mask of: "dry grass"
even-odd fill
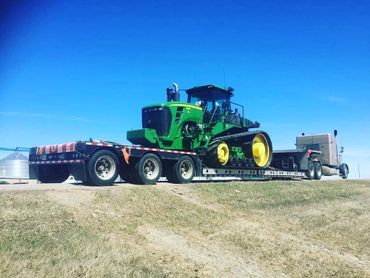
[[[202,184],[189,186],[160,185],[151,187],[109,187],[103,190],[68,189],[38,191],[0,192],[0,277],[174,277],[221,277],[239,277],[254,276],[259,277],[294,276],[370,276],[370,181],[356,182],[326,181],[322,182],[243,182]]]

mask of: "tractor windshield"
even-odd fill
[[[188,95],[188,103],[200,105],[209,109],[215,109],[219,107],[226,111],[230,110],[230,99],[232,95],[232,90],[227,90],[211,85],[206,85],[208,86],[197,87],[187,90],[186,91]]]
[[[190,89],[186,91],[188,95],[188,103],[194,104],[202,107],[204,111],[204,122],[216,122],[220,120],[221,116],[225,116],[231,110],[231,106],[230,99],[232,95],[232,90],[227,90],[211,85],[206,86],[197,87]]]

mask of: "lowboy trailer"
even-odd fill
[[[138,184],[154,184],[163,176],[173,183],[190,183],[195,176],[206,179],[223,178],[237,178],[243,180],[301,179],[320,179],[323,174],[328,175],[328,170],[324,167],[329,167],[326,162],[324,153],[310,143],[314,150],[298,144],[298,149],[282,151],[274,151],[271,166],[266,169],[237,167],[221,168],[210,168],[203,164],[200,156],[193,152],[171,150],[125,145],[104,141],[90,140],[63,144],[42,146],[31,148],[29,158],[30,178],[39,180],[44,183],[59,183],[64,181],[72,175],[75,179],[91,185],[112,185],[119,177],[128,182]],[[330,169],[334,169],[345,179],[348,175],[348,165],[341,164],[336,169],[333,165]],[[299,141],[308,137],[299,136],[296,141]],[[329,135],[327,138],[333,139]]]
[[[335,129],[334,134],[327,133],[323,134],[307,135],[303,134],[296,137],[296,149],[284,150],[275,150],[273,154],[273,158],[271,166],[287,171],[298,171],[306,173],[307,179],[313,179],[320,180],[322,176],[331,176],[338,175],[344,179],[348,179],[349,169],[347,164],[342,162],[343,146],[340,152],[338,152],[337,139],[337,132]]]

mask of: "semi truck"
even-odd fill
[[[286,171],[300,171],[305,173],[307,178],[320,180],[322,176],[331,176],[338,175],[344,179],[348,179],[349,169],[347,164],[342,162],[342,155],[344,151],[343,146],[338,153],[337,138],[338,131],[335,129],[333,134],[327,133],[322,134],[306,135],[303,132],[301,136],[296,136],[296,149],[284,150],[275,150],[273,154],[273,158],[271,166]]]
[[[260,128],[260,123],[246,119],[244,106],[231,101],[234,90],[230,87],[226,89],[211,85],[199,86],[186,90],[187,102],[181,102],[178,85],[174,83],[172,88],[166,89],[167,101],[147,106],[142,109],[142,129],[127,131],[127,139],[134,145],[128,145],[102,140],[75,141],[70,143],[38,146],[30,149],[29,160],[30,177],[44,183],[57,183],[65,181],[69,176],[91,185],[112,185],[118,177],[128,182],[138,184],[155,184],[162,176],[172,183],[189,183],[196,177],[212,178],[217,177],[235,177],[243,179],[293,179],[297,178],[320,179],[322,175],[340,174],[345,179],[348,175],[348,166],[333,158],[334,152],[338,155],[335,136],[298,136],[296,150],[273,151],[270,136]]]

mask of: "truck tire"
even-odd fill
[[[341,179],[347,179],[348,177],[349,172],[349,168],[347,164],[343,163],[344,164],[341,164],[339,168],[341,177],[343,178]]]
[[[61,183],[68,179],[70,172],[69,165],[40,165],[39,168],[39,173],[38,180],[42,183]]]
[[[314,163],[310,162],[308,164],[308,171],[307,169],[306,174],[309,180],[313,180],[315,177],[315,170]]]
[[[157,155],[151,153],[147,153],[137,162],[134,168],[135,172],[137,176],[137,180],[139,184],[148,184],[146,185],[154,184],[158,181],[162,174],[162,165],[161,161],[158,157]]]
[[[173,166],[167,169],[167,174],[166,176],[168,181],[172,183],[181,184],[189,183],[192,181],[195,174],[195,166],[193,161],[191,157],[187,156],[183,156],[172,165]]]
[[[118,170],[119,162],[115,154],[110,151],[106,150],[100,150],[95,153],[92,156],[89,160],[86,166],[87,177],[88,179],[88,184],[96,186],[105,186],[112,185],[117,178],[118,174]]]
[[[314,164],[314,179],[316,180],[320,180],[322,176],[322,167],[320,162],[316,162],[312,164]]]

